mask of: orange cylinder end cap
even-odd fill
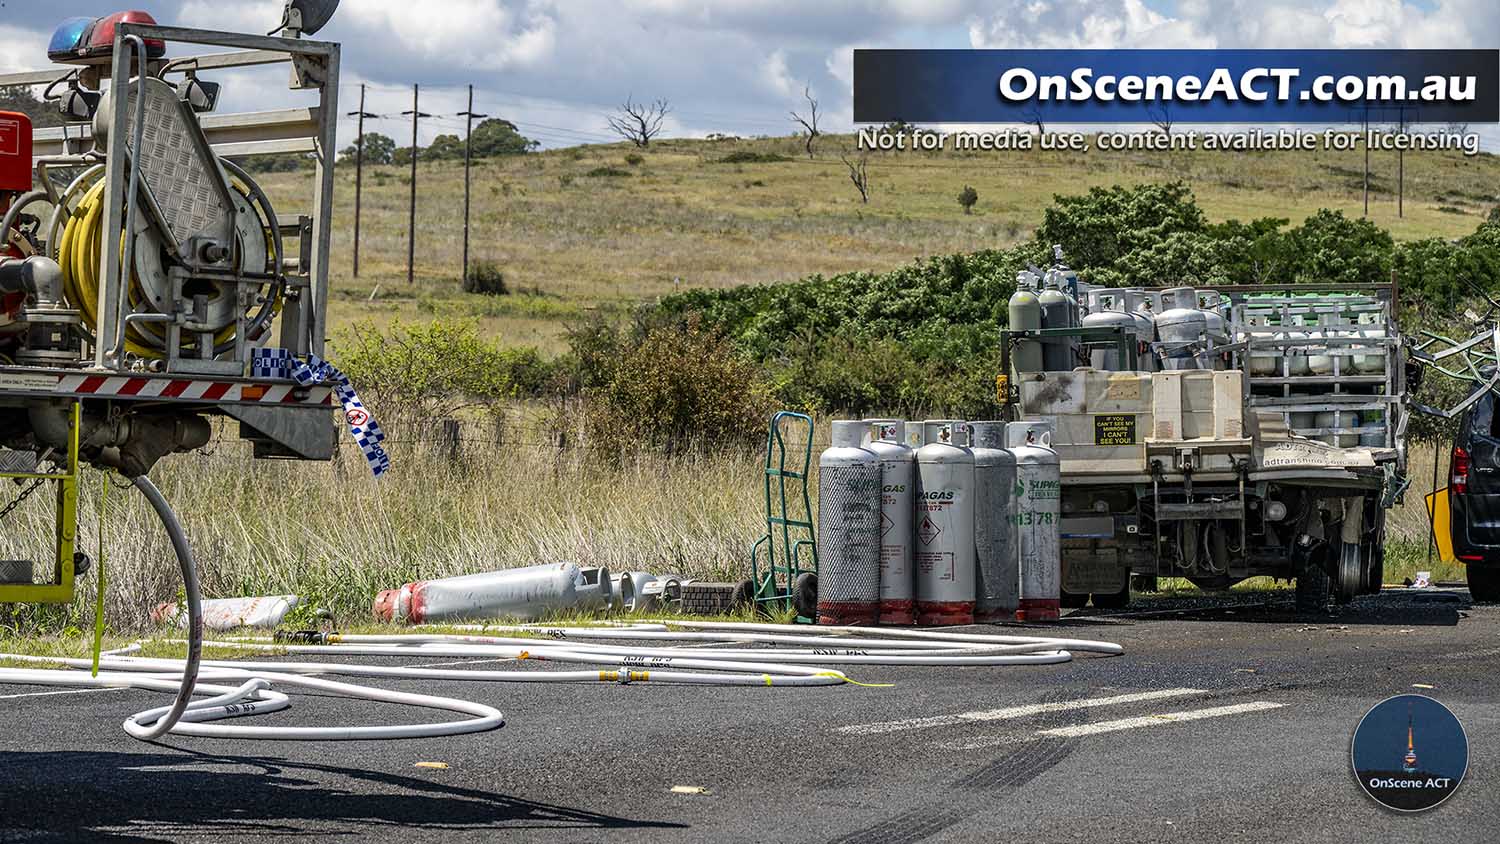
[[[400,590],[382,590],[377,594],[372,606],[374,616],[379,620],[388,622],[393,621],[398,597]]]

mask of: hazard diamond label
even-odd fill
[[[881,536],[883,537],[887,535],[894,526],[894,522],[886,513],[882,512],[881,515]]]
[[[942,530],[931,520],[930,516],[924,516],[918,527],[917,532],[918,537],[924,545],[928,545],[932,543]]]

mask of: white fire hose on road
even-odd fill
[[[828,665],[985,666],[1063,663],[1072,659],[1072,651],[1114,655],[1124,652],[1118,644],[1097,641],[873,627],[797,627],[756,622],[669,621],[597,625],[472,625],[459,634],[429,632],[385,635],[312,634],[299,637],[310,643],[287,644],[265,636],[202,643],[210,647],[276,654],[468,658],[486,661],[502,659],[606,666],[603,670],[501,670],[438,666],[375,665],[349,662],[201,661],[195,693],[213,695],[188,704],[168,731],[175,735],[270,740],[344,740],[412,738],[465,734],[495,729],[504,723],[502,712],[488,705],[435,695],[391,691],[308,676],[316,674],[415,680],[632,684],[639,682],[728,686],[829,686],[856,682]],[[387,726],[275,727],[218,725],[206,722],[283,710],[291,701],[272,685],[360,699],[460,712],[471,718],[437,723]],[[183,686],[184,660],[130,657],[132,647],[101,660],[97,678],[82,672],[29,669],[0,669],[0,683],[95,688],[125,687],[170,692]],[[159,707],[128,718],[123,728],[135,738],[154,739],[172,707]],[[90,660],[1,654],[0,660],[88,669]],[[591,639],[640,642],[700,642],[712,647],[599,643]],[[496,637],[487,633],[530,634]]]

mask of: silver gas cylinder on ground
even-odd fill
[[[554,611],[579,607],[608,607],[612,593],[608,569],[584,568],[573,563],[561,562],[514,569],[408,583],[398,589],[380,591],[373,604],[374,614],[383,620],[416,623],[444,620],[478,620],[506,617],[535,619]]]
[[[1020,591],[1016,619],[1026,621],[1042,621],[1058,619],[1060,607],[1060,461],[1057,453],[1050,447],[1054,422],[1041,420],[1025,420],[1007,425],[1007,447],[1015,457],[1017,470],[1015,510]]]
[[[1015,456],[1006,449],[1006,423],[999,421],[975,421],[969,423],[971,447],[975,463],[975,508],[976,592],[974,617],[976,622],[993,622],[1013,619],[1019,606],[1019,582],[1017,538],[1014,507],[1017,465]]]
[[[913,519],[915,508],[915,451],[904,444],[905,424],[901,419],[869,420],[868,443],[865,447],[878,457],[881,471],[879,579],[879,620],[880,624],[909,625],[915,621],[915,575],[913,557]]]
[[[1204,348],[1207,325],[1207,315],[1198,308],[1196,292],[1192,287],[1179,287],[1162,292],[1163,307],[1167,309],[1155,317],[1156,333],[1162,345],[1162,369],[1167,370],[1207,369]]]
[[[1082,319],[1082,327],[1118,327],[1132,344],[1136,343],[1137,319],[1125,311],[1125,296],[1121,290],[1096,290],[1089,293],[1090,313]],[[1118,371],[1125,369],[1126,362],[1114,346],[1094,346],[1090,353],[1090,363],[1095,370]]]
[[[864,421],[844,420],[832,422],[832,444],[819,458],[819,490],[817,537],[819,568],[818,622],[826,624],[873,624],[878,614],[878,581],[881,466],[877,455],[859,445],[869,427]]]
[[[1043,327],[1042,310],[1036,290],[1038,282],[1036,275],[1028,271],[1022,271],[1017,275],[1015,292],[1010,298],[1008,304],[1008,327],[1013,330],[1035,330]],[[1016,342],[1012,354],[1012,360],[1015,370],[1020,373],[1042,371],[1044,363],[1041,343],[1035,340],[1021,340]]]
[[[1048,329],[1069,328],[1074,326],[1076,318],[1076,304],[1060,287],[1062,276],[1056,270],[1046,272],[1043,289],[1038,298],[1042,313],[1042,327]],[[1073,356],[1072,337],[1051,337],[1042,341],[1042,358],[1044,371],[1072,371],[1077,360]]]
[[[976,592],[975,571],[974,495],[975,481],[974,455],[965,445],[967,441],[964,422],[955,420],[930,420],[924,423],[925,445],[916,453],[917,489],[914,533],[915,543],[917,624],[926,625],[966,624],[973,622]]]

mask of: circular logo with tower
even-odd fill
[[[1442,703],[1421,694],[1402,694],[1382,701],[1367,712],[1355,730],[1351,751],[1353,769],[1361,787],[1373,800],[1390,809],[1402,812],[1418,812],[1437,807],[1456,791],[1467,770],[1469,752],[1467,736],[1457,717]]]

